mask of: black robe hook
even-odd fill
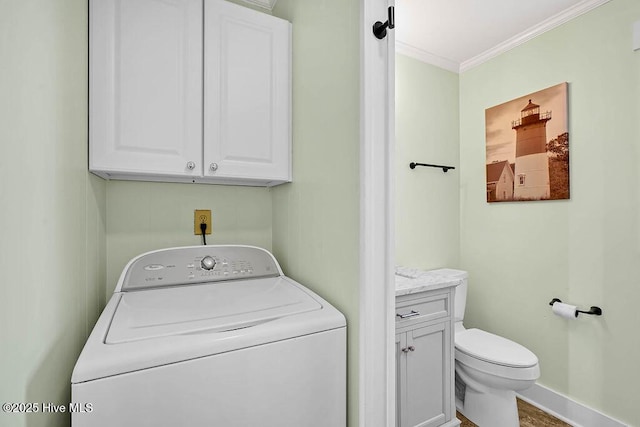
[[[394,7],[390,6],[388,9],[388,20],[384,23],[377,21],[373,26],[373,32],[375,36],[379,39],[383,39],[387,34],[387,28],[391,29],[395,28],[394,11]]]

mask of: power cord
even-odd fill
[[[206,234],[207,224],[203,222],[203,223],[200,224],[201,233],[202,235],[203,245],[207,245],[206,240]]]

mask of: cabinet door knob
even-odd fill
[[[402,352],[407,353],[410,351],[408,347],[407,349],[406,347],[402,349]]]
[[[218,169],[218,164],[216,163],[211,163],[210,165],[210,169],[213,173],[214,172]]]
[[[415,351],[415,347],[414,346],[410,346],[409,345],[408,350],[412,352]]]
[[[190,160],[187,164],[187,168],[190,170],[194,170],[196,166],[195,162],[191,161]]]

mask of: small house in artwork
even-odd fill
[[[514,173],[509,161],[497,161],[486,165],[487,199],[488,202],[501,201],[508,201],[513,200],[514,190]]]

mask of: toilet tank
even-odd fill
[[[462,321],[464,318],[464,314],[466,306],[466,302],[468,285],[468,279],[465,275],[460,284],[456,287],[455,291],[454,306],[454,321]]]
[[[459,282],[455,289],[454,312],[454,321],[462,321],[464,318],[464,314],[466,306],[468,272],[461,270],[444,268],[444,269],[433,270],[432,272],[440,277],[443,282]]]

